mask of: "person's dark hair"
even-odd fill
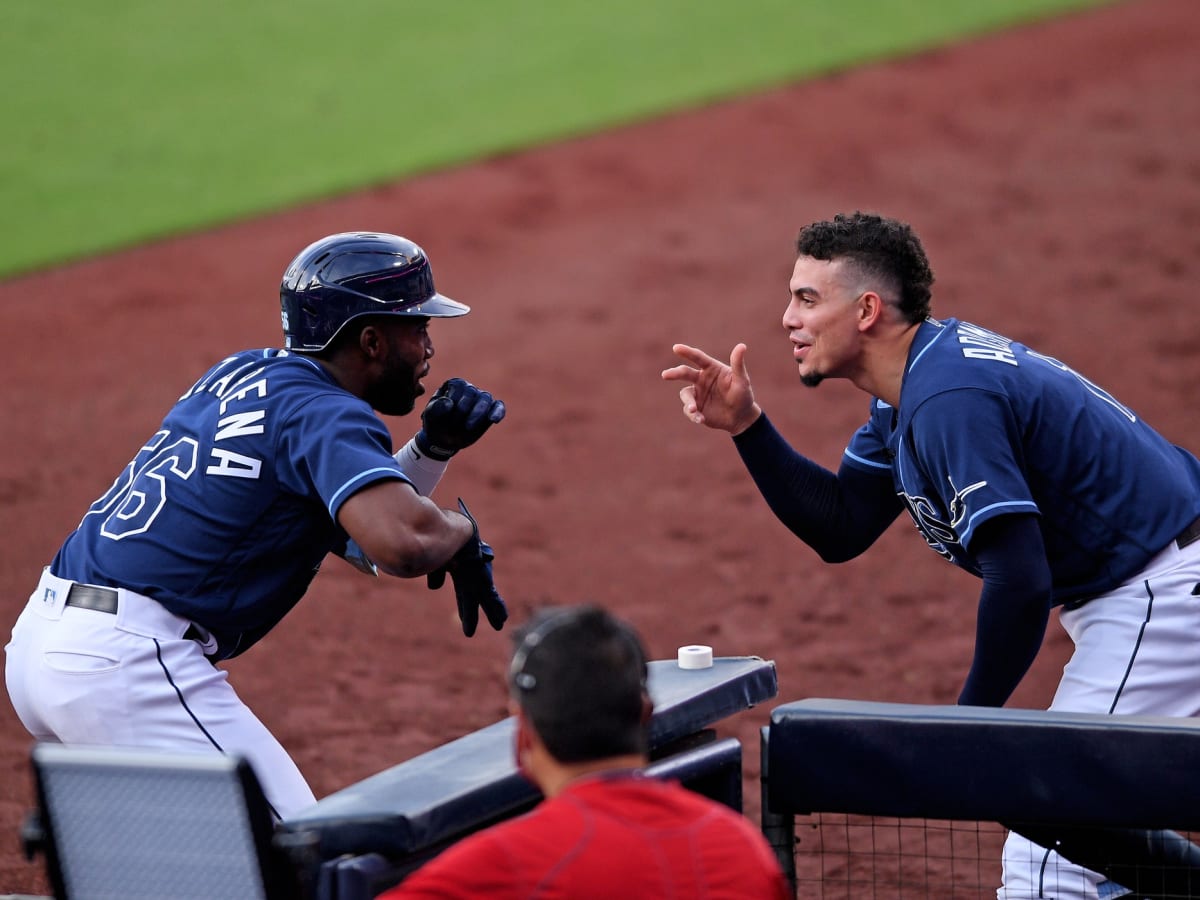
[[[800,231],[796,245],[798,255],[827,261],[846,260],[862,275],[885,281],[888,287],[896,293],[895,300],[900,311],[910,323],[920,323],[931,313],[931,292],[934,276],[921,243],[909,225],[900,221],[862,212],[856,212],[850,215],[838,214],[832,220],[812,223]]]
[[[367,325],[377,321],[379,317],[360,316],[352,321],[348,322],[336,332],[322,348],[315,350],[303,350],[295,351],[310,357],[331,360],[344,349],[358,342],[361,332]]]
[[[647,671],[646,654],[639,638],[631,627],[596,605],[542,610],[514,634],[515,647],[509,674],[510,690],[551,755],[561,763],[592,761],[614,756],[648,752],[648,724],[644,719]]]
[[[306,350],[294,351],[312,357],[330,360],[343,349],[357,344],[364,329],[369,326],[384,327],[394,324],[406,325],[410,326],[429,322],[429,318],[390,316],[386,314],[364,314],[347,321],[335,334],[324,347],[318,350]]]

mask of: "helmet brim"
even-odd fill
[[[386,312],[394,312],[405,316],[416,317],[445,318],[462,316],[470,312],[469,306],[435,292],[432,296],[418,303]]]

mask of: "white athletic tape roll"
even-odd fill
[[[711,647],[702,645],[689,645],[678,648],[678,666],[683,669],[700,669],[713,667],[713,652]]]

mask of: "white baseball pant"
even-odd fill
[[[202,643],[183,637],[193,624],[171,613],[151,598],[118,589],[116,613],[64,605],[73,582],[54,577],[47,569],[16,623],[6,650],[5,680],[15,710],[27,730],[39,741],[138,748],[222,753],[246,757],[276,815],[284,819],[315,802],[314,795],[290,756],[242,701],[227,680],[227,673],[206,659]]]
[[[1141,573],[1115,589],[1075,609],[1062,611],[1059,620],[1075,645],[1049,709],[1085,713],[1195,717],[1200,715],[1200,595],[1200,540],[1179,549],[1175,542],[1155,556]],[[1010,833],[1003,853],[1003,886],[996,892],[1000,900],[1103,898],[1124,896],[1124,891],[1100,875],[1070,863],[1056,853]]]

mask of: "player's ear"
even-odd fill
[[[860,332],[867,330],[882,320],[886,303],[879,294],[873,291],[865,291],[858,299],[858,323]]]
[[[357,343],[361,352],[369,359],[376,359],[382,354],[386,343],[386,338],[381,329],[373,323],[368,323],[360,327],[357,338]]]
[[[518,708],[516,715],[516,720],[513,741],[514,760],[520,772],[532,779],[531,758],[538,742],[536,733],[524,712]]]

